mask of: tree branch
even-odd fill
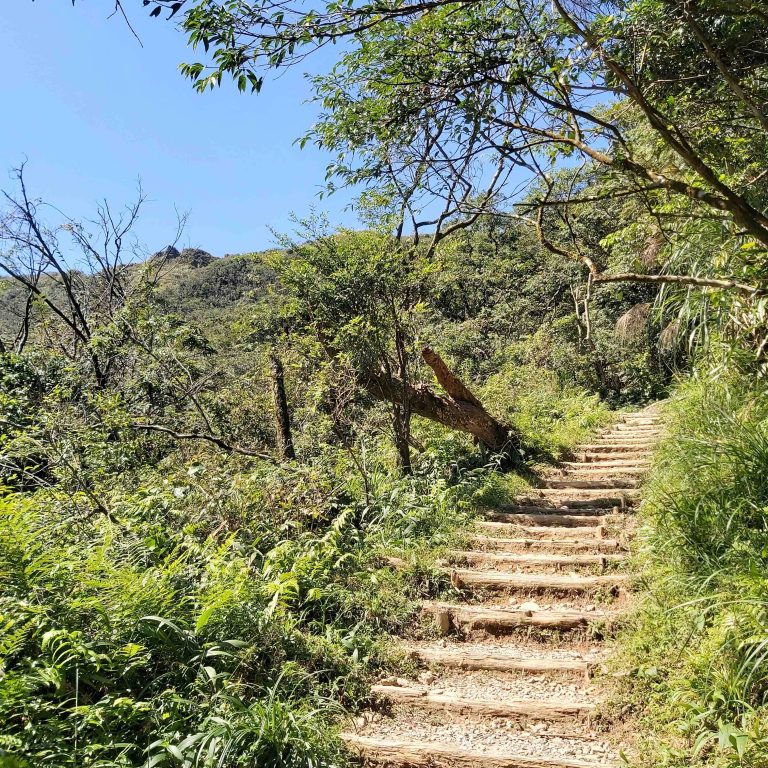
[[[751,297],[768,295],[768,289],[758,287],[729,279],[705,278],[683,275],[653,275],[634,273],[620,273],[616,274],[592,274],[592,283],[633,282],[659,284],[677,284],[733,290]]]
[[[275,457],[265,453],[251,450],[237,445],[230,444],[222,438],[214,434],[194,432],[182,433],[161,425],[156,424],[138,423],[129,424],[131,429],[157,432],[169,435],[177,440],[194,440],[210,442],[228,453],[234,453],[250,457],[257,458],[276,464],[281,464]]]

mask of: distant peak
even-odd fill
[[[178,258],[188,263],[194,267],[200,267],[208,265],[216,258],[209,253],[201,249],[195,248],[184,248],[179,255],[178,253]]]
[[[171,245],[167,245],[167,247],[159,251],[155,254],[153,258],[169,260],[177,259],[181,255],[178,249]]]
[[[172,245],[169,245],[156,253],[153,258],[160,259],[167,261],[178,261],[186,263],[194,268],[206,266],[216,259],[216,258],[204,250],[197,248],[186,248],[180,251]]]

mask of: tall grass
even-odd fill
[[[764,384],[733,376],[729,378],[694,378],[680,387],[665,410],[669,435],[659,448],[643,511],[645,522],[641,560],[645,568],[648,595],[623,638],[623,661],[634,673],[624,703],[639,710],[651,739],[642,752],[648,765],[768,766],[768,395]]]

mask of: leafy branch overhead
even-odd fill
[[[734,258],[725,264],[680,264],[681,270],[660,269],[656,281],[760,294],[766,289],[764,275],[739,261],[738,247],[752,242],[761,254],[768,246],[768,218],[763,212],[767,184],[759,166],[741,159],[759,157],[768,139],[766,12],[759,3],[709,1],[673,3],[662,0],[622,3],[520,0],[502,7],[488,1],[334,2],[310,9],[299,3],[189,0],[180,19],[193,48],[201,47],[209,56],[181,68],[201,91],[232,77],[240,89],[260,89],[267,71],[310,64],[313,53],[340,43],[336,65],[314,77],[315,92],[324,114],[307,137],[335,155],[329,174],[343,183],[386,190],[407,228],[434,233],[492,211],[523,218],[555,252],[584,264],[595,279],[603,279],[605,254],[578,231],[578,211],[608,197],[623,198],[649,213],[669,237],[682,235],[681,217],[700,217],[723,222]],[[633,281],[641,271],[628,271],[604,279]],[[154,3],[152,14],[165,6],[178,13],[177,4]]]

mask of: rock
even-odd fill
[[[170,245],[154,254],[153,259],[165,260],[169,261],[175,259],[176,259],[180,256],[180,252],[173,245]]]
[[[520,611],[532,612],[541,610],[539,605],[533,601],[528,601],[523,603],[519,607]]]
[[[178,253],[178,258],[190,264],[194,268],[206,266],[216,259],[209,253],[197,248],[184,248],[179,255]]]
[[[419,675],[418,679],[422,684],[427,685],[431,685],[436,679],[436,675],[430,671],[428,671]]]

